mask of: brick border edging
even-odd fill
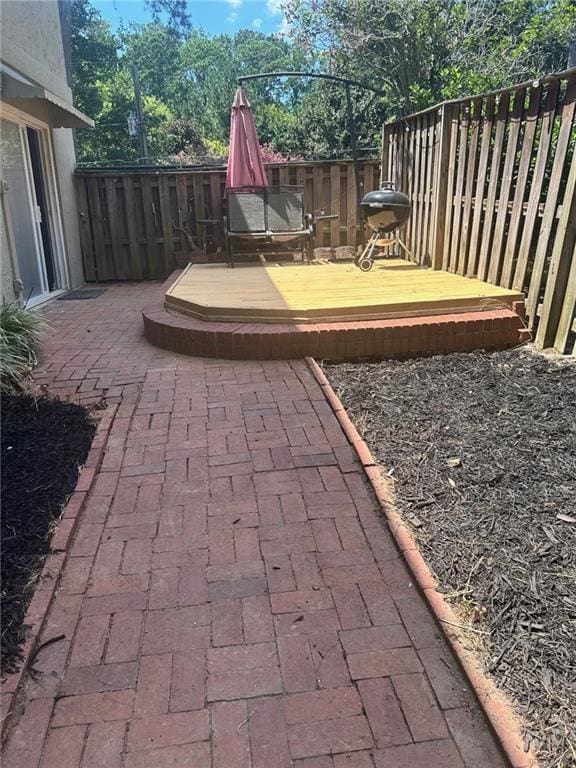
[[[452,608],[440,592],[436,591],[437,581],[421,554],[414,538],[394,506],[389,485],[385,478],[383,470],[374,458],[366,442],[362,439],[324,373],[314,358],[305,357],[307,365],[323,392],[347,438],[356,452],[385,517],[389,528],[406,563],[444,636],[450,645],[464,674],[474,693],[497,740],[513,768],[538,768],[538,760],[532,751],[524,752],[523,739],[519,718],[505,696],[480,668],[473,653],[469,651],[454,632],[449,631],[448,626],[460,623]]]
[[[4,740],[15,711],[14,705],[36,648],[38,639],[45,626],[46,618],[53,601],[68,554],[68,546],[73,536],[87,497],[93,485],[103,458],[109,433],[119,405],[114,404],[101,411],[96,430],[86,461],[80,471],[76,486],[63,509],[59,520],[50,542],[51,550],[38,577],[37,584],[24,618],[24,623],[31,628],[23,646],[23,658],[19,670],[7,675],[1,685],[1,739]]]

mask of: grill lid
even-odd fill
[[[394,189],[394,183],[385,181],[381,188],[367,193],[361,201],[361,208],[366,221],[372,229],[379,232],[390,232],[402,226],[409,217],[411,210],[411,202],[405,194]]]

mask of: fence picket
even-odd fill
[[[559,87],[559,80],[551,81],[545,98],[537,156],[531,183],[530,194],[524,220],[524,226],[512,286],[519,290],[524,290],[528,263],[533,234],[548,158],[551,140],[555,122],[554,118],[556,113]]]
[[[87,184],[87,180],[81,177],[76,179],[75,186],[76,190],[79,215],[79,225],[82,255],[84,274],[87,282],[98,280],[97,262],[95,258],[93,238],[92,235],[92,224],[88,199]]]
[[[510,94],[505,93],[500,96],[496,120],[496,128],[494,136],[494,142],[488,180],[488,189],[484,214],[482,237],[478,265],[478,278],[484,281],[487,277],[492,241],[492,227],[494,218],[498,183],[500,177],[502,156],[508,113]]]
[[[555,238],[544,296],[542,313],[536,336],[536,348],[548,347],[554,340],[556,350],[563,352],[574,316],[574,311],[576,304],[575,292],[576,286],[576,151],[574,151],[564,196],[561,214]]]
[[[458,273],[464,276],[467,272],[468,252],[472,213],[472,205],[479,139],[482,108],[482,99],[477,99],[472,102],[470,127],[468,143],[468,152],[466,182],[464,193],[462,216],[462,226],[457,259],[458,263]]]
[[[498,206],[487,281],[497,284],[500,274],[504,234],[508,213],[508,204],[512,182],[522,115],[526,93],[525,89],[521,89],[515,94],[512,112],[510,116],[508,137],[506,145],[505,158],[498,202]]]
[[[122,180],[126,205],[127,228],[128,234],[128,243],[130,258],[130,269],[129,271],[131,279],[139,280],[143,278],[142,261],[140,257],[140,245],[136,223],[136,203],[134,193],[134,180],[132,176],[124,176]]]
[[[512,276],[514,272],[516,255],[524,218],[524,205],[533,150],[539,119],[539,114],[542,95],[542,86],[539,84],[530,90],[528,108],[524,118],[524,131],[519,165],[517,173],[514,197],[511,211],[502,271],[502,275],[500,284],[510,288],[512,284]]]
[[[447,179],[446,196],[443,202],[446,208],[444,234],[444,241],[442,259],[442,268],[446,270],[449,268],[450,258],[450,246],[455,203],[454,196],[454,184],[456,176],[459,117],[459,107],[456,107],[451,114],[450,133],[450,141],[447,168]]]
[[[467,149],[470,108],[470,104],[466,102],[460,106],[457,156],[456,184],[452,208],[453,214],[451,244],[448,263],[450,271],[455,272],[460,271],[458,268],[458,261],[459,245],[461,234],[462,206],[462,198],[467,168],[468,153]]]

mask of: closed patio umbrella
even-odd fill
[[[240,86],[236,92],[232,106],[231,115],[231,128],[226,183],[226,188],[246,187],[256,189],[264,189],[269,186],[265,171],[253,116],[250,104],[243,90]]]

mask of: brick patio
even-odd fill
[[[36,379],[49,392],[87,404],[105,398],[119,404],[102,465],[83,512],[41,641],[64,633],[65,639],[41,650],[34,666],[44,674],[27,682],[22,697],[23,712],[10,728],[3,768],[411,768],[499,768],[506,765],[477,705],[380,518],[361,467],[322,392],[304,362],[236,362],[180,356],[151,346],[143,337],[141,308],[158,297],[161,285],[112,285],[96,301],[54,302],[46,313],[52,329]]]

